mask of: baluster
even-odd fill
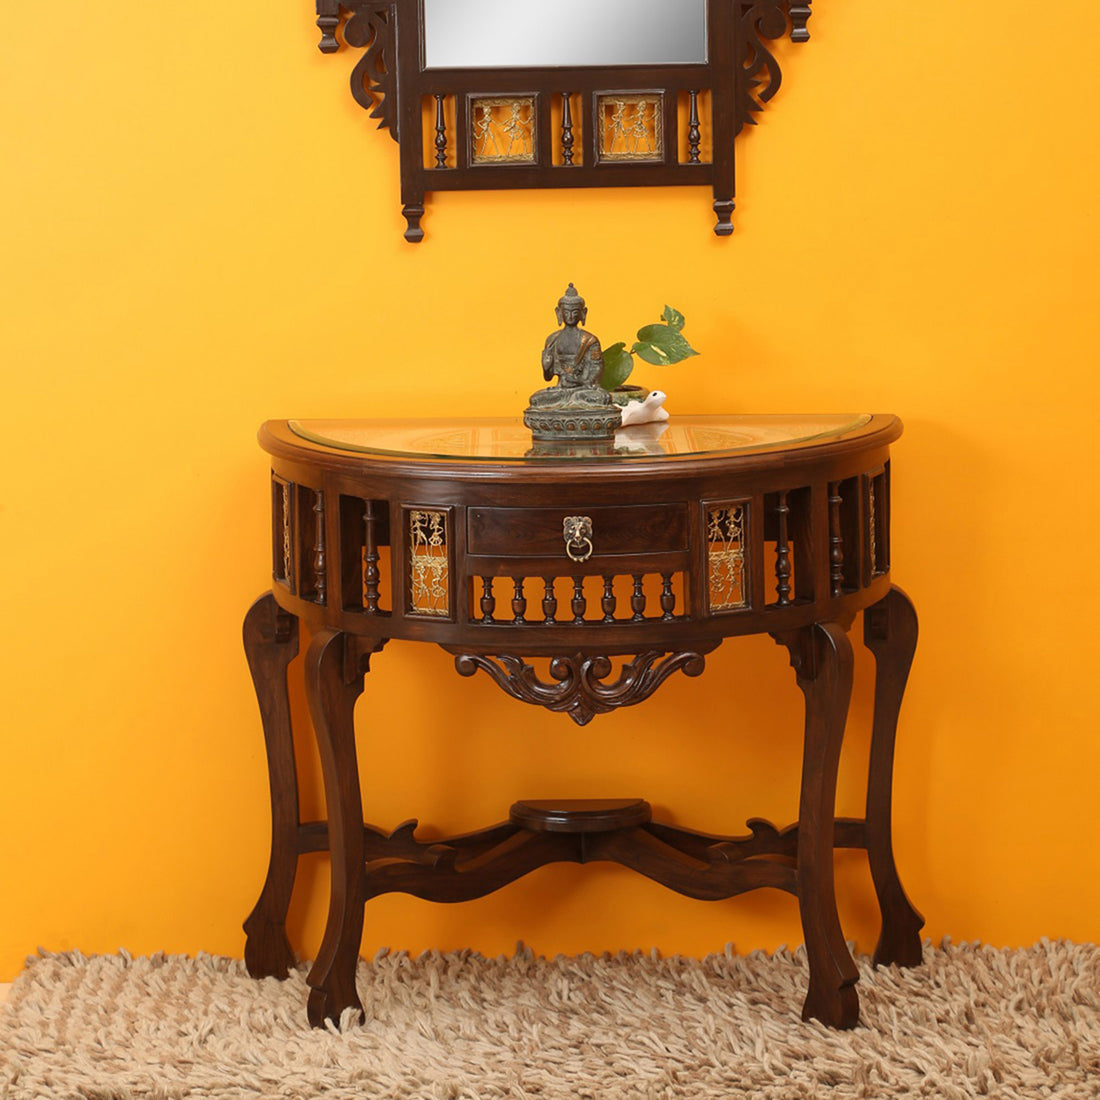
[[[583,590],[583,576],[577,576],[573,578],[573,596],[571,600],[571,608],[573,615],[573,624],[582,624],[585,620],[584,615],[586,608],[586,602]]]
[[[557,600],[554,593],[554,578],[550,577],[544,577],[544,597],[542,601],[542,607],[544,614],[545,621],[549,623],[554,623],[557,607]]]
[[[689,149],[689,163],[700,163],[700,145],[701,137],[700,122],[698,110],[698,90],[689,91],[690,111],[688,135]]]
[[[313,558],[312,562],[315,582],[315,602],[322,605],[326,604],[326,558],[325,535],[325,515],[324,496],[322,490],[315,490],[313,510],[315,518],[315,540],[313,548]]]
[[[574,139],[571,115],[571,93],[562,93],[562,122],[561,145],[563,164],[568,166],[573,164],[573,151]]]
[[[788,518],[790,510],[787,500],[787,493],[784,491],[779,494],[777,510],[778,518],[778,533],[777,538],[775,571],[777,582],[777,603],[780,607],[789,605],[792,590],[790,581],[791,573],[790,551],[788,533]]]
[[[514,594],[511,602],[511,606],[513,611],[513,623],[517,625],[522,625],[526,623],[525,614],[527,605],[527,601],[524,595],[524,577],[516,577],[513,582],[514,586]]]
[[[672,589],[672,573],[662,573],[662,592],[660,598],[660,605],[662,609],[662,619],[666,620],[670,620],[674,618],[675,600],[675,596]]]
[[[482,595],[480,599],[480,606],[482,613],[482,623],[493,623],[496,602],[493,592],[493,578],[488,576],[481,577],[482,585]]]
[[[839,490],[840,482],[830,482],[829,487],[829,527],[830,531],[829,544],[831,594],[835,597],[841,595],[843,582],[843,553],[840,511],[842,500]]]
[[[369,499],[365,504],[365,513],[364,517],[365,531],[364,561],[363,576],[366,609],[368,613],[378,613],[380,595],[379,591],[380,573],[378,566],[379,556],[377,538],[377,506],[375,501]]]
[[[633,613],[632,617],[632,621],[642,621],[644,618],[644,613],[646,605],[646,598],[643,591],[643,574],[632,574],[633,584],[633,591],[630,602]]]
[[[603,580],[604,586],[601,601],[604,622],[613,622],[616,608],[616,599],[613,589],[614,575],[604,575]]]
[[[447,145],[446,127],[444,107],[444,95],[436,92],[436,119],[435,126],[436,167],[441,168],[447,168],[447,163],[446,149]]]

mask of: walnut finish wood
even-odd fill
[[[864,642],[876,659],[876,676],[866,815],[867,852],[882,919],[881,933],[873,958],[874,964],[918,965],[922,960],[921,930],[925,922],[903,889],[895,863],[892,836],[892,782],[896,733],[901,704],[917,642],[918,624],[912,601],[895,585],[884,599],[864,612]]]
[[[805,733],[797,847],[797,890],[809,964],[810,987],[803,1009],[803,1019],[815,1018],[836,1028],[851,1028],[858,1022],[859,1006],[855,985],[859,973],[846,945],[837,914],[834,887],[833,856],[834,807],[838,765],[852,683],[852,649],[844,628],[835,622],[811,625],[792,635],[778,638],[789,650],[797,682],[805,698]]]
[[[651,806],[643,799],[622,800],[524,800],[512,805],[509,818],[513,824],[534,832],[587,833],[611,831],[634,827],[651,821]]]
[[[272,822],[269,867],[260,897],[244,924],[246,934],[245,961],[249,973],[255,978],[270,977],[285,979],[296,959],[286,934],[285,923],[295,880],[299,850],[299,805],[286,670],[298,651],[298,620],[280,608],[269,592],[255,601],[245,618],[243,630],[245,650],[260,709],[268,765]]]
[[[425,195],[433,191],[642,186],[711,186],[717,236],[731,235],[734,204],[734,139],[779,91],[782,73],[768,43],[789,32],[792,42],[808,41],[809,5],[783,0],[709,0],[706,24],[707,60],[697,64],[647,64],[596,66],[427,68],[423,3],[412,0],[316,0],[321,52],[334,53],[342,47],[336,31],[345,16],[343,39],[348,46],[366,50],[350,77],[353,98],[400,144],[402,212],[407,221],[406,240],[421,242]],[[444,101],[452,96],[459,105],[481,95],[535,102],[529,137],[530,159],[524,162],[475,154],[476,132],[466,110],[456,109],[454,130],[448,130]],[[599,97],[644,94],[663,102],[658,148],[652,156],[626,160],[600,155]],[[679,96],[688,97],[685,137],[686,159],[680,160]],[[711,162],[703,162],[700,125],[706,125],[712,137]],[[710,118],[701,119],[698,91],[709,90]],[[426,136],[423,103],[434,99],[436,108]],[[561,105],[561,127],[552,127],[551,101]],[[574,135],[574,115],[582,120],[580,141]],[[561,163],[555,163],[553,147],[559,147]]]
[[[366,639],[324,629],[313,637],[305,658],[306,693],[320,754],[326,799],[331,868],[330,910],[321,947],[307,980],[312,989],[308,1002],[308,1016],[312,1026],[322,1026],[326,1019],[336,1019],[348,1007],[363,1011],[355,987],[355,971],[364,918],[363,870],[365,859],[364,831],[353,720],[354,705],[362,690],[370,653],[382,647],[382,639]]]
[[[832,859],[836,847],[866,849],[883,920],[876,963],[919,963],[921,919],[900,884],[891,846],[891,785],[898,714],[916,642],[916,614],[888,574],[889,446],[902,430],[895,417],[878,416],[840,436],[739,452],[646,457],[613,466],[594,460],[465,460],[345,451],[300,439],[283,422],[265,424],[260,441],[273,458],[273,589],[247,613],[244,638],[263,718],[272,790],[272,849],[267,881],[247,925],[246,961],[252,974],[284,976],[294,959],[284,924],[299,854],[330,851],[332,883],[325,935],[309,980],[308,1018],[315,1026],[361,1007],[354,987],[366,900],[394,890],[446,903],[481,897],[550,862],[615,861],[689,897],[715,901],[758,888],[780,889],[798,898],[811,974],[803,1016],[850,1028],[858,1019],[856,972],[837,917]],[[486,677],[516,699],[561,712],[583,724],[602,712],[641,703],[677,672],[698,676],[708,653],[728,637],[768,632],[787,648],[806,707],[799,820],[783,827],[752,818],[744,835],[707,834],[653,820],[644,799],[516,803],[508,819],[461,836],[418,840],[415,819],[388,831],[363,821],[353,716],[371,656],[391,637],[438,644],[453,655],[459,673]],[[853,678],[848,630],[859,611],[877,668],[866,818],[835,818],[836,777]],[[320,751],[327,807],[326,822],[300,822],[286,681],[300,619],[312,636],[304,671],[309,709]],[[589,560],[570,559],[562,535],[564,517],[589,518],[596,549]],[[415,537],[409,526],[424,511],[440,517],[440,542],[426,559],[422,525]],[[740,570],[743,605],[707,594],[729,584],[729,570]],[[708,517],[741,508],[740,544]],[[438,605],[413,596],[435,585]],[[864,487],[877,478],[873,510]]]

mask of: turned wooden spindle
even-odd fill
[[[315,584],[315,602],[322,605],[326,604],[326,558],[325,535],[325,510],[324,495],[322,490],[315,490],[313,510],[315,518],[315,535],[312,564]]]
[[[377,502],[368,499],[365,503],[364,523],[365,531],[363,576],[365,609],[369,613],[377,613],[379,608],[380,591],[379,593],[380,579],[377,528],[378,523]]]
[[[480,607],[482,614],[482,623],[493,623],[496,601],[493,592],[493,578],[489,576],[481,576],[482,586],[482,594],[480,598]]]
[[[698,108],[698,90],[690,90],[689,95],[689,126],[688,131],[689,153],[689,163],[697,164],[701,162],[700,153],[701,132]]]
[[[517,625],[523,625],[526,621],[525,617],[527,602],[524,592],[524,577],[516,577],[513,582],[514,588],[514,594],[511,602],[511,606],[513,611],[513,623]]]
[[[660,604],[662,611],[662,620],[668,620],[674,618],[675,598],[672,587],[672,573],[662,573],[662,590],[660,598]]]
[[[786,607],[791,601],[791,568],[788,528],[788,521],[790,509],[787,500],[787,491],[779,493],[777,509],[778,525],[775,571],[777,582],[777,605]]]
[[[435,138],[436,156],[436,167],[441,168],[447,168],[447,141],[444,103],[445,95],[436,92],[435,96],[436,104]]]
[[[571,93],[562,93],[562,122],[561,145],[563,165],[570,166],[573,162],[573,152],[574,138],[571,114]]]
[[[831,595],[836,597],[841,595],[843,586],[843,543],[841,529],[841,510],[842,498],[839,491],[840,482],[830,482],[828,499],[829,511],[829,551]]]
[[[644,613],[646,605],[646,599],[643,589],[643,574],[632,574],[633,586],[633,592],[630,601],[632,612],[632,621],[642,621],[644,618]]]
[[[586,601],[583,590],[583,582],[584,578],[580,576],[573,577],[573,595],[571,601],[571,608],[573,615],[573,624],[582,624],[585,620]]]
[[[558,601],[555,596],[554,589],[554,577],[544,577],[544,596],[542,602],[542,606],[545,621],[549,623],[555,622]]]
[[[616,598],[613,589],[614,575],[605,575],[603,578],[603,593],[601,599],[601,608],[603,612],[603,622],[614,622],[614,613],[616,609]]]

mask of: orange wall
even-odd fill
[[[1095,939],[1100,933],[1100,760],[1088,591],[1100,568],[1095,501],[1100,153],[1096,140],[1098,5],[1067,0],[1055,25],[1022,0],[960,17],[958,6],[818,0],[807,47],[783,46],[784,88],[741,142],[735,237],[716,240],[705,190],[442,195],[431,200],[423,246],[401,240],[396,147],[349,98],[350,53],[322,57],[307,0],[247,11],[216,5],[78,5],[6,11],[2,45],[2,362],[8,476],[1,501],[4,644],[0,771],[0,980],[33,948],[242,953],[241,929],[266,867],[267,795],[259,722],[239,641],[240,618],[268,577],[267,470],[254,430],[268,416],[517,413],[540,379],[537,358],[558,294],[573,279],[590,301],[590,326],[606,342],[624,338],[668,301],[683,310],[700,359],[642,378],[667,390],[672,411],[877,410],[901,413],[908,430],[895,452],[895,573],[922,613],[921,644],[902,721],[896,801],[898,861],[931,934],[1023,945],[1042,935]],[[641,794],[688,823],[721,831],[756,813],[789,819],[795,804],[801,702],[781,650],[755,638],[719,650],[702,681],[672,680],[647,705],[599,719],[586,730],[453,675],[447,655],[396,643],[377,659],[359,712],[367,817],[388,828],[411,814],[445,831],[488,824],[518,796]],[[771,893],[710,905],[688,901],[617,868],[547,868],[493,898],[450,908],[393,897],[370,904],[364,948],[468,945],[497,953],[521,937],[543,952],[646,946],[693,953],[801,940],[794,902]],[[838,859],[845,929],[864,948],[874,945],[875,917],[864,861],[848,852]],[[325,870],[307,860],[293,912],[295,937],[307,956],[320,942]],[[840,809],[857,812],[869,708],[855,704]],[[307,764],[304,785],[316,806],[317,767]]]

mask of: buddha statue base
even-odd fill
[[[556,407],[529,407],[524,411],[523,422],[531,431],[533,440],[546,442],[561,441],[589,442],[613,439],[615,431],[621,426],[621,409],[614,404],[604,406]]]

